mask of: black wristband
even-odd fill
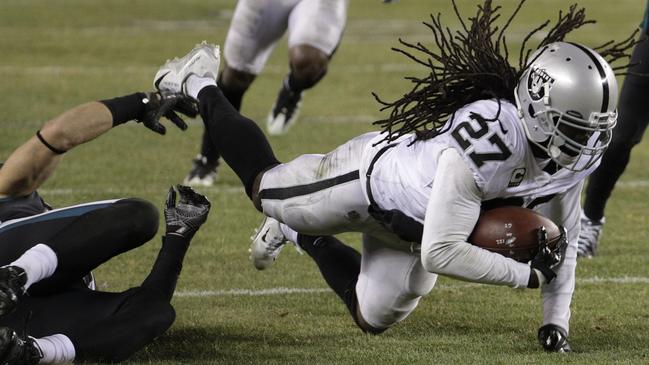
[[[138,92],[133,94],[106,100],[100,100],[99,102],[103,103],[109,110],[111,112],[113,120],[113,127],[127,122],[131,120],[138,119],[145,111],[145,105],[144,100],[147,98],[145,93]]]
[[[57,154],[63,154],[67,151],[56,148],[46,141],[42,135],[41,134],[39,129],[36,133],[37,138],[39,139],[41,143],[54,153]]]

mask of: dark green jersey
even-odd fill
[[[44,202],[37,192],[35,192],[23,197],[10,197],[0,198],[0,223],[8,220],[27,217],[45,212],[50,209]]]

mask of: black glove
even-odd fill
[[[137,123],[142,123],[148,128],[162,135],[166,134],[166,129],[159,121],[162,116],[166,117],[170,121],[183,131],[187,129],[187,125],[181,117],[175,112],[178,112],[192,118],[198,116],[198,106],[194,100],[179,93],[172,93],[156,91],[152,92],[142,93],[142,100],[145,105],[146,110],[141,117],[137,119]]]
[[[567,234],[566,229],[560,226],[561,234],[558,238],[548,241],[547,232],[544,226],[537,230],[539,246],[539,250],[535,257],[530,262],[531,267],[540,271],[546,279],[546,283],[550,283],[556,276],[556,272],[563,262],[568,243],[567,240]]]
[[[176,206],[176,192],[173,186],[170,187],[165,206],[164,213],[166,224],[166,234],[176,234],[190,240],[202,224],[206,221],[211,205],[206,197],[196,192],[191,188],[186,186],[178,185],[176,187],[180,196],[180,200]]]
[[[567,335],[566,331],[562,328],[553,324],[548,324],[541,327],[538,332],[538,338],[539,342],[544,349],[549,352],[558,352],[563,353],[572,351],[567,339]]]
[[[0,268],[0,317],[4,316],[12,312],[18,304],[19,300],[25,292],[24,287],[27,281],[27,276],[24,270],[20,267],[9,265]]]

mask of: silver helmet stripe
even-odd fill
[[[568,42],[581,50],[588,55],[595,65],[600,75],[602,81],[603,91],[603,98],[602,102],[601,113],[605,113],[608,109],[609,99],[609,85],[608,81],[607,76],[603,67],[595,55],[591,51],[584,47],[576,43]]]

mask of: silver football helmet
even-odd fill
[[[618,94],[617,81],[611,66],[595,51],[579,44],[560,42],[556,42],[539,49],[531,56],[515,90],[515,96],[519,117],[523,123],[528,139],[548,154],[558,165],[574,171],[581,171],[587,169],[600,159],[609,144],[617,118],[617,104]]]

